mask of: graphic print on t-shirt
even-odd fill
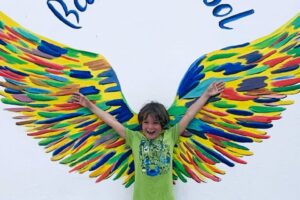
[[[164,174],[170,169],[170,154],[169,149],[170,149],[169,145],[163,143],[163,138],[156,140],[152,140],[142,139],[140,144],[139,151],[139,157],[141,161],[141,163],[142,173],[143,173],[149,176],[155,176],[159,175]]]

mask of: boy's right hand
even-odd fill
[[[209,86],[205,92],[209,97],[214,96],[218,94],[223,92],[225,88],[225,83],[222,81],[218,81],[220,82],[214,82]]]

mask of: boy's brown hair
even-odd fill
[[[143,106],[138,115],[138,120],[140,125],[142,124],[143,120],[147,118],[150,115],[154,118],[159,121],[161,126],[163,129],[167,129],[170,119],[169,120],[169,115],[165,107],[165,106],[160,103],[156,102],[150,102]]]

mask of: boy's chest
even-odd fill
[[[142,138],[138,141],[136,141],[136,146],[133,150],[134,157],[137,165],[136,167],[140,169],[143,174],[150,176],[155,176],[167,173],[170,169],[171,165],[173,146],[172,141],[168,140],[167,138],[161,137],[155,140],[149,140],[145,138]]]

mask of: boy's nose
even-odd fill
[[[154,128],[154,124],[149,124],[149,128],[152,129]]]

